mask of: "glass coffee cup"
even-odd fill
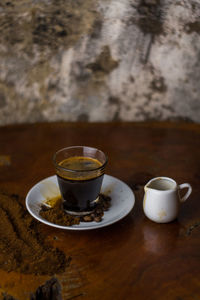
[[[107,162],[107,157],[102,151],[95,148],[83,146],[74,146],[70,147],[64,148],[55,153],[53,159],[54,164],[56,172],[58,183],[60,190],[63,202],[63,208],[67,213],[75,215],[85,215],[92,212],[96,206],[98,201],[106,166]]]

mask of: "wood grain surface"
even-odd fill
[[[200,299],[200,207],[199,194],[200,172],[200,125],[181,123],[111,123],[107,124],[69,123],[51,123],[0,127],[0,189],[19,194],[24,199],[29,189],[41,179],[54,174],[52,156],[57,149],[72,145],[85,145],[97,147],[107,153],[109,160],[106,173],[121,179],[131,187],[136,197],[136,202],[133,209],[127,217],[113,225],[101,229],[82,232],[60,230],[41,224],[41,232],[46,235],[46,239],[53,245],[64,251],[66,255],[71,257],[70,265],[63,274],[55,274],[62,286],[62,296],[64,300],[74,299],[95,300],[147,299],[196,300]],[[155,224],[144,216],[142,206],[143,188],[147,181],[156,176],[166,176],[171,177],[179,183],[189,182],[193,188],[193,192],[189,199],[182,205],[178,218],[174,222],[167,224]],[[0,293],[5,292],[20,300],[28,300],[30,292],[34,292],[38,286],[43,284],[50,276],[27,275],[14,272],[7,273],[0,269]]]

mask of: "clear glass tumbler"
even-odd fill
[[[73,146],[71,147],[63,148],[55,153],[53,159],[59,186],[61,194],[63,201],[63,206],[64,210],[71,214],[80,215],[85,215],[91,212],[95,207],[98,201],[106,166],[107,162],[107,157],[102,151],[95,148],[83,146]]]

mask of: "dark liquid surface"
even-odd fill
[[[98,160],[93,158],[80,156],[75,156],[62,160],[59,164],[59,165],[67,169],[77,171],[88,171],[96,169],[102,166],[102,163]]]
[[[63,205],[64,209],[69,211],[78,212],[91,211],[96,205],[95,201],[98,197],[102,183],[103,175],[97,176],[100,173],[96,173],[96,178],[94,173],[92,171],[92,178],[90,178],[90,173],[86,172],[87,173],[82,172],[81,174],[77,173],[77,178],[71,178],[71,175],[66,172],[62,174],[57,174],[58,182],[62,196],[63,200],[64,200]],[[62,161],[59,165],[71,170],[82,171],[82,170],[89,171],[101,167],[102,164],[97,160],[95,159],[84,157],[80,157],[72,157]]]

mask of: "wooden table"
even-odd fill
[[[60,148],[72,145],[85,145],[94,146],[101,149],[108,154],[109,162],[106,173],[114,176],[126,182],[134,191],[136,198],[135,206],[127,217],[113,225],[100,229],[82,232],[67,231],[41,225],[41,229],[53,246],[58,247],[72,258],[70,265],[63,274],[56,274],[62,285],[63,300],[71,299],[106,300],[141,299],[200,300],[200,202],[199,198],[200,172],[200,125],[181,123],[153,123],[121,123],[99,124],[69,123],[56,123],[0,127],[0,188],[20,195],[25,198],[26,194],[30,188],[40,180],[55,173],[51,160],[54,152]],[[177,220],[168,224],[157,224],[149,220],[144,216],[142,207],[143,187],[147,181],[156,176],[166,176],[174,178],[179,183],[190,182],[193,188],[193,192],[189,199],[181,206],[181,210]],[[0,292],[5,291],[20,300],[28,299],[27,295],[51,277],[22,274],[0,270]]]

